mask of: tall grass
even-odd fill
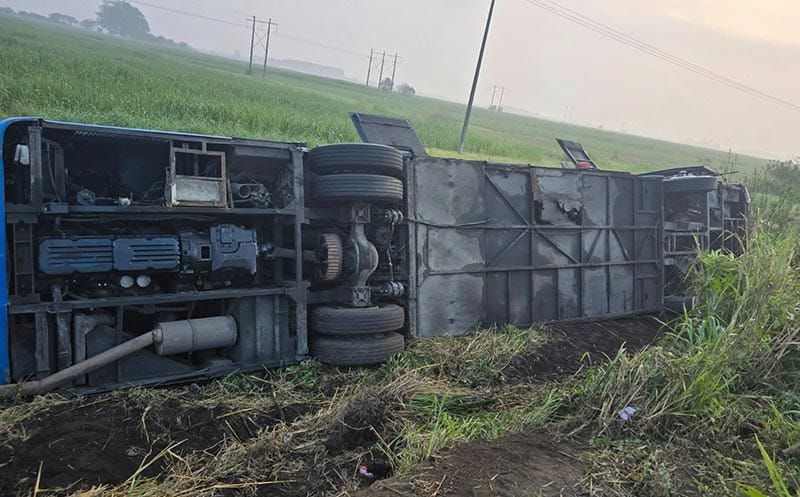
[[[756,441],[765,467],[768,471],[772,484],[775,497],[800,497],[800,488],[794,494],[790,491],[784,478],[782,472],[761,442],[756,437]],[[742,485],[742,491],[746,497],[769,497],[768,495],[752,486],[748,485]]]
[[[685,469],[700,480],[718,478],[725,484],[713,494],[724,495],[735,490],[737,481],[758,481],[770,465],[783,472],[790,488],[800,488],[800,466],[788,460],[775,460],[762,467],[752,455],[758,451],[752,436],[755,432],[770,447],[784,448],[800,441],[800,416],[797,387],[800,381],[800,223],[789,215],[776,224],[770,214],[782,209],[796,212],[800,189],[756,190],[759,200],[746,252],[740,256],[719,252],[700,254],[693,277],[693,293],[700,305],[675,321],[672,332],[659,345],[632,357],[622,354],[592,371],[579,385],[570,407],[584,417],[578,429],[613,439],[621,435],[645,440],[648,446],[664,448],[680,441],[684,446],[679,456],[696,465]],[[638,409],[632,421],[623,423],[616,413],[628,405]],[[623,460],[614,471],[630,468]]]

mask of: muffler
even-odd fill
[[[0,386],[0,398],[17,395],[22,396],[36,395],[47,392],[90,372],[119,360],[137,351],[154,344],[157,353],[162,356],[212,349],[230,347],[236,342],[238,331],[236,323],[232,316],[220,316],[215,317],[159,323],[154,329],[40,380]]]

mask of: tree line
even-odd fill
[[[185,49],[192,48],[184,42],[178,42],[162,36],[157,36],[151,33],[148,21],[140,10],[124,0],[104,0],[95,14],[95,18],[79,20],[72,16],[60,13],[52,13],[46,16],[26,11],[16,11],[8,7],[0,7],[0,14],[13,14],[61,24],[71,27],[77,27],[142,41],[157,43]]]

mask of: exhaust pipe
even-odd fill
[[[154,344],[159,355],[170,355],[231,346],[235,343],[238,332],[235,320],[230,316],[217,317],[160,323],[152,330],[107,350],[79,363],[62,370],[41,380],[32,381],[0,386],[0,398],[15,396],[30,396],[48,392],[94,370],[110,364]]]

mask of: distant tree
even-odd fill
[[[379,89],[383,91],[390,92],[392,91],[393,86],[393,82],[391,78],[387,77],[388,78],[385,78],[380,82]]]
[[[78,24],[78,21],[75,17],[59,13],[52,13],[47,17],[52,21],[64,24],[71,26]]]
[[[92,30],[96,28],[97,28],[97,21],[93,19],[85,19],[81,21],[80,22],[80,26],[86,29]]]
[[[20,11],[19,10],[18,15],[32,18],[42,20],[49,20],[48,18],[42,15],[36,13],[24,11]]]
[[[111,34],[139,39],[148,39],[150,32],[149,25],[145,17],[140,10],[128,3],[122,0],[104,0],[97,13],[97,24],[105,29]]]
[[[0,13],[3,14],[10,14],[12,15],[17,13],[14,10],[14,9],[8,7],[0,6]]]
[[[415,88],[407,83],[402,83],[398,86],[397,90],[399,93],[409,95],[414,95],[417,93],[416,92]]]

